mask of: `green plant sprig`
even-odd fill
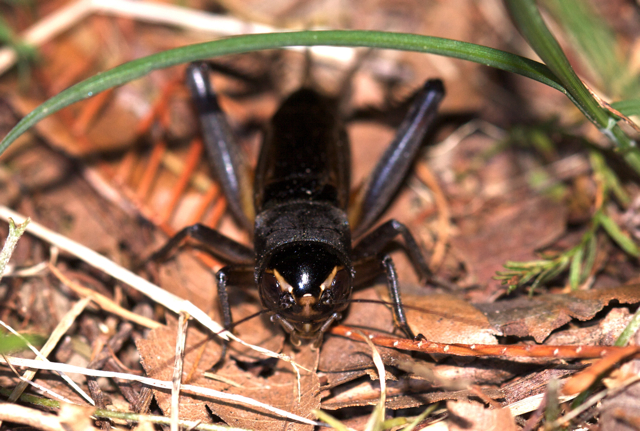
[[[565,270],[569,269],[569,283],[572,289],[576,289],[587,280],[592,271],[597,252],[597,233],[602,228],[610,238],[628,254],[635,257],[640,256],[640,250],[631,238],[623,232],[614,220],[606,214],[606,203],[612,195],[623,205],[628,203],[629,199],[613,170],[607,165],[603,156],[599,151],[593,150],[590,154],[590,161],[595,179],[599,186],[599,196],[597,200],[601,202],[595,210],[589,227],[577,245],[565,251],[543,259],[526,262],[519,262],[509,261],[504,264],[506,271],[497,272],[495,278],[507,285],[509,292],[532,281],[530,292],[531,294],[541,285],[560,275]]]

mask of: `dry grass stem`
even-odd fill
[[[58,417],[54,415],[19,405],[7,403],[0,404],[0,420],[7,421],[19,424],[22,424],[45,431],[66,431],[66,429],[61,425]]]
[[[171,431],[178,431],[179,411],[179,399],[182,377],[183,373],[184,357],[189,315],[183,312],[181,312],[179,319],[178,330],[175,353],[175,357],[174,372],[172,380],[171,401],[171,408],[170,412],[171,418]]]
[[[3,277],[10,259],[16,246],[18,241],[24,232],[30,220],[27,218],[23,223],[16,226],[12,218],[8,219],[9,225],[9,233],[0,253],[0,280]]]
[[[89,297],[77,302],[65,315],[58,324],[41,350],[39,351],[34,346],[27,342],[27,345],[33,352],[36,356],[36,360],[48,362],[47,356],[51,353],[62,337],[86,307],[89,301]],[[34,379],[36,372],[32,370],[27,370],[22,377],[23,381],[16,386],[9,397],[8,402],[15,402],[24,391],[29,381]],[[65,373],[59,373],[60,377],[66,381],[69,385],[89,403],[94,405],[94,400],[71,379]],[[0,320],[0,324],[15,335],[21,336],[12,328]]]
[[[153,320],[127,310],[116,304],[110,299],[101,294],[79,284],[71,280],[67,277],[55,266],[49,265],[50,271],[64,284],[80,296],[92,300],[103,310],[114,314],[124,319],[150,329],[154,329],[163,325]]]
[[[7,364],[7,359],[13,366],[21,366],[38,369],[80,374],[97,377],[106,377],[139,382],[143,384],[166,390],[171,390],[173,383],[169,381],[165,381],[131,374],[84,368],[67,364],[50,362],[46,363],[34,360],[12,357],[0,358],[0,363]],[[182,385],[181,388],[184,392],[212,398],[222,400],[226,402],[234,402],[258,408],[292,420],[311,425],[317,426],[321,426],[322,423],[314,421],[244,396],[233,394],[193,385]]]
[[[380,388],[380,400],[373,411],[365,429],[368,431],[379,429],[380,424],[385,420],[386,392],[386,372],[382,358],[375,346],[368,337],[361,333],[360,334],[372,351],[372,359],[376,368],[376,370],[379,376]]]

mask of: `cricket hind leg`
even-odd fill
[[[252,231],[255,214],[253,203],[253,190],[251,169],[235,139],[225,115],[219,105],[216,94],[213,89],[209,78],[210,68],[207,63],[192,63],[186,70],[186,81],[197,109],[204,142],[214,173],[227,199],[228,207],[236,220],[247,230]]]
[[[395,137],[370,175],[357,194],[349,209],[349,220],[354,231],[353,237],[357,238],[366,232],[375,222],[388,205],[402,183],[414,161],[428,128],[433,124],[439,104],[444,96],[444,88],[441,80],[428,80],[418,92],[404,120],[398,129]]]

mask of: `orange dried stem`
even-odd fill
[[[380,335],[370,332],[361,330],[375,345],[403,350],[416,351],[433,354],[444,354],[469,357],[488,356],[535,358],[566,359],[580,359],[604,357],[619,352],[625,348],[609,346],[577,346],[545,345],[497,345],[475,344],[448,344],[422,340],[418,341]],[[362,342],[362,337],[355,332],[355,330],[343,325],[337,325],[330,329],[329,333]]]
[[[144,202],[147,198],[152,185],[157,175],[159,167],[166,150],[166,142],[162,140],[155,145],[151,153],[150,158],[137,188],[137,198]]]
[[[191,219],[189,220],[189,224],[194,224],[200,221],[203,217],[206,211],[212,204],[215,200],[218,195],[219,191],[219,187],[215,182],[208,190],[202,198],[198,207],[194,212]]]
[[[436,270],[442,263],[444,259],[451,229],[450,224],[450,209],[443,191],[436,178],[432,173],[425,162],[418,164],[416,173],[419,179],[433,192],[434,196],[435,204],[438,210],[438,236],[429,265],[431,270]]]
[[[220,196],[214,207],[208,220],[205,224],[212,227],[212,228],[216,228],[225,212],[227,204],[225,196]]]
[[[168,222],[172,215],[178,202],[185,190],[200,160],[203,150],[203,145],[201,139],[194,139],[191,144],[184,168],[171,193],[171,197],[160,218],[162,222]]]

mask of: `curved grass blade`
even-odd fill
[[[601,132],[612,140],[622,152],[627,163],[640,173],[640,152],[636,147],[636,143],[627,136],[617,124],[617,118],[612,117],[608,111],[602,107],[576,74],[558,43],[545,24],[534,0],[506,0],[506,4],[517,27],[527,41],[549,68],[561,81],[576,105],[590,121],[600,128]]]
[[[569,278],[570,284],[572,290],[576,290],[579,286],[581,282],[582,278],[582,266],[584,254],[584,247],[580,246],[573,257],[571,261]]]
[[[183,63],[225,55],[261,50],[297,46],[328,46],[363,47],[421,52],[446,56],[470,61],[522,75],[543,83],[571,96],[551,71],[543,64],[523,57],[487,47],[465,42],[422,35],[368,31],[303,31],[301,32],[275,33],[238,36],[169,50],[131,61],[87,79],[67,89],[45,102],[21,120],[0,143],[0,155],[17,138],[40,120],[71,104],[144,76],[154,70],[165,68]]]
[[[596,214],[601,225],[612,239],[627,253],[635,257],[640,256],[640,250],[629,236],[627,236],[611,218],[602,212]]]
[[[580,56],[583,63],[591,70],[598,82],[599,87],[604,89],[608,95],[618,97],[622,95],[637,95],[639,82],[636,76],[631,72],[627,59],[631,55],[625,53],[625,49],[617,39],[613,29],[602,16],[597,13],[592,2],[581,0],[543,0],[539,3],[543,6],[563,28],[573,42],[572,45]]]

